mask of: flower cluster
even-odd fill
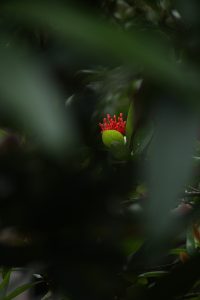
[[[117,118],[115,114],[113,118],[108,114],[107,113],[107,118],[105,118],[103,119],[103,123],[99,123],[99,125],[101,129],[102,132],[106,130],[115,130],[119,132],[124,135],[125,135],[126,121],[123,120],[123,115],[121,112],[118,118]]]

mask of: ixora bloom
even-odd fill
[[[121,146],[125,144],[125,137],[126,125],[126,121],[123,120],[123,115],[121,112],[118,118],[115,114],[113,118],[108,114],[107,113],[107,118],[105,118],[103,119],[103,123],[99,123],[100,129],[101,127],[102,137],[103,143],[108,147],[112,147]]]
[[[123,115],[121,112],[118,118],[117,118],[115,114],[113,118],[108,114],[107,113],[107,118],[104,118],[102,123],[99,124],[100,127],[102,132],[108,130],[115,130],[125,135],[126,120],[125,122],[123,119]]]

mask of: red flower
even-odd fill
[[[113,118],[108,114],[107,113],[107,118],[105,118],[103,119],[103,123],[99,123],[99,125],[101,129],[102,132],[106,130],[115,130],[125,135],[126,121],[123,120],[123,115],[121,112],[118,118],[117,118],[115,114]]]

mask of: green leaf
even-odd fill
[[[148,284],[148,280],[147,277],[138,277],[137,282],[138,283],[143,285],[147,285]]]
[[[94,49],[101,56],[109,55],[112,58],[126,64],[136,67],[140,64],[144,67],[146,73],[158,82],[169,86],[187,92],[190,88],[190,92],[200,93],[199,80],[199,76],[194,69],[193,72],[187,72],[188,69],[191,70],[191,66],[183,66],[180,68],[176,61],[167,56],[166,45],[161,42],[158,38],[150,38],[148,31],[142,32],[139,28],[132,29],[131,34],[125,33],[100,21],[97,17],[78,9],[74,9],[70,1],[67,6],[47,4],[43,2],[39,1],[30,2],[17,0],[7,4],[1,7],[1,12],[13,18],[15,18],[30,25],[35,26],[35,24],[45,26],[50,28],[51,32],[55,32],[58,37],[59,35],[68,42],[69,37],[83,46],[87,46],[86,50],[94,53]]]
[[[3,298],[1,299],[4,300],[11,300],[23,293],[29,289],[42,282],[43,281],[39,281],[32,283],[28,283],[21,286],[17,288],[9,294]]]
[[[169,254],[174,255],[180,255],[181,253],[185,253],[186,251],[186,249],[184,248],[174,248],[176,249],[171,249],[169,252]]]
[[[132,148],[133,150],[133,155],[138,155],[142,154],[149,145],[153,137],[154,131],[153,124],[148,124],[147,126],[143,127],[142,127],[137,131],[135,136],[134,139]]]
[[[3,267],[1,273],[2,271],[2,275],[3,279],[6,277],[9,272],[11,272],[11,269],[6,267]]]
[[[123,161],[127,159],[128,159],[129,155],[127,148],[125,144],[121,144],[116,142],[114,142],[109,149],[115,159],[116,158],[118,160],[123,160]]]
[[[0,83],[0,92],[2,96],[0,100],[0,110],[2,115],[4,115],[27,134],[33,138],[38,146],[49,152],[50,154],[57,155],[61,154],[65,155],[74,136],[76,135],[75,130],[72,130],[71,125],[71,119],[60,104],[62,100],[58,92],[52,83],[40,61],[38,61],[30,51],[17,46],[18,45],[12,46],[7,49],[4,46],[0,45],[0,62],[1,66],[0,73],[1,78]]]
[[[134,129],[134,107],[133,100],[130,105],[127,118],[126,129],[126,135],[127,143],[127,147],[130,149],[131,144],[130,146],[132,136]]]
[[[143,240],[135,237],[136,238],[132,239],[128,238],[123,240],[121,245],[122,249],[122,251],[123,251],[125,255],[129,255],[134,253],[141,247],[144,242]]]
[[[139,275],[139,278],[143,277],[148,278],[152,278],[152,277],[154,278],[163,276],[168,274],[170,272],[164,271],[153,271],[151,272],[147,272]]]
[[[3,278],[3,280],[0,285],[0,299],[2,299],[6,295],[8,287],[10,280],[11,270],[8,270],[6,273],[2,274]]]
[[[194,235],[192,226],[191,226],[187,229],[186,238],[186,249],[189,255],[194,255],[196,252],[195,238]]]

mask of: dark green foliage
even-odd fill
[[[10,300],[28,290],[30,299],[78,299],[97,300],[200,299],[200,253],[199,198],[200,194],[199,143],[199,101],[200,93],[199,80],[200,76],[199,57],[199,1],[142,0],[66,1],[13,1],[1,1],[0,8],[0,260],[2,279],[0,283],[0,300]],[[125,144],[121,135],[121,146],[109,139],[109,148],[103,144],[99,124],[107,113],[119,115],[121,111],[127,122]],[[29,272],[26,282],[20,282],[15,288],[11,282],[17,267],[17,272]]]

